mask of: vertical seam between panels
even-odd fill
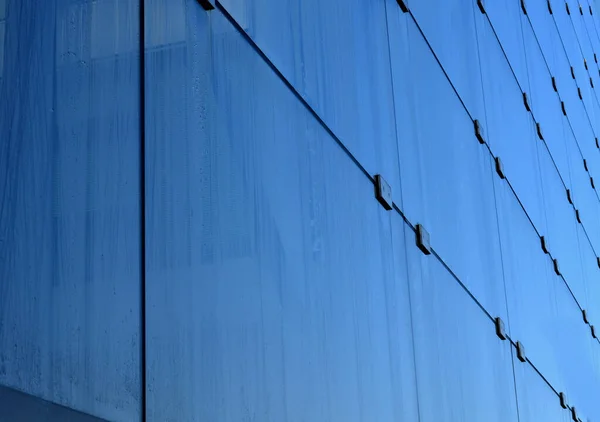
[[[391,45],[390,41],[389,20],[388,12],[387,7],[387,2],[384,2],[384,8],[386,28],[386,37],[388,49],[388,56],[390,76],[392,99],[393,112],[394,118],[395,138],[394,142],[396,147],[396,160],[398,168],[398,175],[400,182],[402,178],[401,174],[400,155],[398,139],[399,134],[398,131],[398,121],[396,105],[396,97],[394,81],[394,75],[392,61]],[[400,193],[400,203],[403,204],[402,186],[401,181],[398,189]]]
[[[510,316],[506,283],[506,279],[505,268],[502,245],[502,240],[500,226],[498,206],[499,201],[497,196],[496,185],[492,179],[492,189],[494,197],[494,208],[496,216],[496,226],[498,237],[499,252],[503,282],[503,285],[507,323],[510,336]],[[483,79],[483,72],[481,54],[481,47],[479,41],[479,34],[477,30],[477,19],[474,14],[475,31],[475,35],[477,46],[480,78],[482,89],[483,109],[486,122],[486,127],[490,127],[487,120],[487,108],[485,99],[486,95]],[[520,415],[517,385],[513,353],[512,348],[512,343],[509,343],[509,352],[510,352],[514,393],[517,419],[520,422]],[[498,42],[504,57],[505,53],[500,43]],[[496,36],[491,23],[492,33]],[[525,215],[529,218],[526,210]],[[485,25],[485,20],[482,25]],[[534,225],[534,230],[537,232]],[[490,23],[488,19],[487,23]],[[494,177],[492,173],[491,177]]]
[[[411,288],[410,281],[408,276],[409,272],[408,267],[408,246],[406,242],[406,230],[413,228],[403,220],[402,223],[405,227],[402,231],[402,242],[404,246],[404,253],[406,265],[406,289],[409,308],[409,313],[410,322],[412,358],[413,366],[415,395],[417,416],[417,420],[421,422],[421,407],[419,395],[417,368],[415,338],[415,333],[412,301],[411,294]],[[389,26],[389,17],[387,7],[387,2],[384,2],[384,8],[386,23],[386,35],[388,47],[388,54],[390,71],[390,75],[394,113],[396,154],[398,166],[398,174],[401,180],[400,152],[398,143],[399,138],[396,103],[396,97],[394,87],[394,75],[392,61],[391,46]],[[395,247],[393,233],[391,238],[392,244],[392,251],[395,255]],[[400,200],[403,205],[403,198],[401,185],[399,186],[400,194]],[[393,232],[393,225],[390,218],[390,227]],[[404,219],[403,213],[399,212],[400,216]]]
[[[407,232],[412,231],[413,228],[407,220],[407,224],[403,221],[404,228],[403,233],[404,249],[404,253],[406,261],[406,285],[408,296],[410,323],[412,343],[413,362],[414,374],[414,379],[416,394],[417,415],[418,421],[421,421],[421,409],[419,389],[419,378],[417,373],[416,346],[414,320],[411,288],[411,284],[409,274],[409,256],[407,240]],[[403,214],[400,215],[404,218]]]
[[[145,86],[145,0],[139,0],[139,50],[140,58],[139,62],[140,94],[140,136],[139,167],[140,173],[139,177],[140,201],[140,299],[140,374],[141,421],[145,422],[147,418],[146,411],[147,406],[146,393],[146,284],[146,215],[145,174],[146,170],[145,165]]]

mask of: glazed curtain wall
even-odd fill
[[[0,421],[312,421],[600,421],[600,227],[600,158],[598,139],[600,128],[600,12],[594,2],[438,0],[227,0],[199,2],[195,0],[0,0]],[[387,211],[375,198],[376,174],[392,187],[393,210]],[[417,224],[430,233],[432,254],[426,255],[417,246]],[[502,319],[506,334],[497,333],[496,318]]]

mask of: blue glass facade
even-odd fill
[[[600,9],[593,0],[276,0],[0,0],[0,421],[50,421],[387,422],[472,422],[600,421],[600,141]],[[376,196],[378,174],[391,188],[392,210],[387,210]],[[419,241],[417,224],[430,236],[431,255]]]

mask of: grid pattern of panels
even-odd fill
[[[230,46],[213,40],[213,49],[199,48],[212,69],[204,69],[226,93],[217,92],[202,109],[215,109],[208,139],[228,139],[226,145],[252,146],[252,155],[269,148],[267,139],[280,139],[279,150],[265,153],[288,164],[275,171],[280,181],[292,176],[296,187],[272,191],[290,203],[321,203],[313,189],[329,190],[340,206],[333,210],[322,203],[303,230],[320,233],[319,252],[337,248],[348,260],[326,262],[337,281],[349,267],[368,265],[376,254],[387,263],[389,250],[373,240],[388,233],[370,230],[369,218],[348,214],[348,196],[378,198],[379,214],[391,218],[392,256],[407,256],[400,262],[394,257],[393,278],[408,290],[409,314],[402,308],[402,319],[412,332],[402,339],[413,349],[409,372],[414,375],[416,396],[404,390],[400,400],[406,420],[535,420],[593,419],[600,417],[595,395],[600,391],[599,346],[594,326],[600,313],[598,253],[600,249],[600,203],[595,181],[600,179],[596,82],[600,77],[596,48],[599,40],[593,5],[546,2],[488,2],[472,0],[386,1],[349,1],[341,9],[335,1],[278,2],[221,0],[212,13],[208,33],[231,33]],[[329,405],[308,403],[314,419],[372,420],[374,408],[359,386],[350,390],[329,388],[321,393]],[[334,167],[340,153],[349,168],[337,163],[337,173],[354,173],[375,185],[362,193],[356,180],[352,196],[330,176],[304,179],[292,163],[302,159],[306,147]],[[356,330],[372,317],[370,307],[355,298],[345,312],[325,306],[302,310],[308,320],[314,311],[332,314],[326,325],[340,316]],[[271,165],[254,157],[239,193],[275,183],[269,179],[255,179]],[[280,277],[281,286],[325,284],[331,292],[337,283],[295,274]],[[242,212],[281,230],[280,217],[255,211],[260,201],[273,202],[268,194]],[[358,264],[339,242],[364,232],[365,239]],[[357,400],[352,417],[330,406],[342,392]],[[298,120],[306,119],[324,130],[325,137],[292,130]],[[333,213],[346,234],[335,234],[317,221]],[[203,298],[203,269],[185,271]],[[179,78],[161,65],[147,70],[169,86],[168,78]],[[231,69],[225,77],[218,69],[230,61],[248,64],[242,75]],[[279,261],[274,252],[253,250],[250,261]],[[287,405],[272,420],[305,420]],[[247,384],[219,371],[222,390]],[[298,206],[285,211],[285,221],[305,222]],[[202,403],[185,409],[185,418],[192,420],[206,410]],[[259,331],[252,350],[264,355],[266,333]],[[275,410],[262,398],[253,403],[265,417]],[[387,277],[369,267],[371,290]],[[335,371],[324,370],[326,385],[343,383]],[[278,390],[294,401],[299,393],[284,382]],[[373,349],[357,361],[359,374],[375,355]],[[160,331],[155,336],[165,343],[155,353],[163,353],[172,336]],[[365,345],[359,335],[357,343],[339,354],[358,353]],[[174,367],[200,371],[204,363],[176,363]],[[390,312],[388,291],[375,307]],[[292,365],[284,352],[277,365],[283,372]],[[234,283],[235,273],[212,281],[218,285]],[[274,106],[278,110],[266,120],[257,116]],[[277,325],[285,332],[294,333],[281,316]],[[377,420],[396,420],[399,414],[378,414]],[[350,293],[363,281],[348,277]],[[286,299],[280,296],[276,307],[286,313]],[[315,265],[303,247],[304,266]],[[370,379],[379,371],[374,363],[365,376]],[[393,230],[400,223],[404,235],[398,240]],[[282,339],[274,349],[286,351],[290,349]],[[187,51],[180,60],[185,61],[200,53]],[[175,56],[167,55],[156,62],[172,63]],[[212,413],[223,420],[235,420],[226,413]],[[255,232],[250,244],[260,243],[261,232]],[[157,308],[169,309],[156,293]],[[328,141],[334,148],[330,154],[322,150]],[[198,330],[196,322],[185,323],[188,330]],[[258,115],[242,119],[249,108]],[[159,277],[150,284],[162,286],[165,280]],[[299,256],[286,258],[285,269]],[[295,102],[298,113],[283,104]],[[213,321],[224,323],[226,311]],[[238,137],[228,128],[237,124]],[[375,329],[371,341],[381,341]],[[230,121],[222,124],[220,112]],[[185,155],[185,147],[173,147]],[[317,342],[328,345],[327,336]],[[181,310],[182,320],[190,314]]]
[[[54,420],[273,422],[472,422],[597,421],[600,416],[600,184],[600,10],[592,0],[138,0],[63,0],[41,4],[28,0],[0,0],[0,96],[13,99],[0,107],[0,418]]]

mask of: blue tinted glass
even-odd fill
[[[436,55],[465,104],[471,115],[475,118],[483,119],[483,108],[480,64],[475,25],[475,13],[481,15],[474,1],[470,0],[432,0],[428,1],[414,1],[411,5],[411,11]]]
[[[525,31],[530,26],[536,38],[543,53],[545,60],[553,74],[556,73],[555,68],[556,64],[554,59],[555,54],[556,42],[561,42],[557,38],[558,36],[553,17],[549,12],[547,0],[538,0],[536,1],[526,1],[529,23],[524,20],[523,24]],[[559,3],[555,1],[556,7]],[[561,8],[560,12],[564,11]]]
[[[523,39],[521,12],[520,2],[512,0],[499,0],[495,1],[485,1],[485,8],[491,24],[510,62],[511,66],[515,73],[522,89],[529,91],[529,80],[527,74],[527,69]]]
[[[409,22],[408,30],[409,50],[398,46],[393,52],[393,68],[398,109],[406,112],[397,112],[398,117],[400,162],[404,211],[410,221],[423,224],[431,234],[432,246],[479,300],[490,310],[501,315],[505,315],[499,245],[492,182],[492,160],[486,147],[479,144],[475,135],[473,124],[415,26]],[[400,40],[403,28],[391,20],[390,33],[398,30]]]
[[[579,65],[583,70],[583,59],[573,24],[573,20],[577,17],[574,15],[579,15],[578,2],[571,0],[564,3],[569,3],[570,15],[563,13],[562,9],[560,12],[553,15],[563,44],[565,47],[571,65],[579,69]]]
[[[208,17],[202,12],[188,10],[185,22],[197,22],[187,27],[186,46],[158,50],[148,56],[146,74],[157,86],[147,98],[147,125],[148,205],[147,260],[149,420],[274,421],[393,421],[405,418],[417,420],[414,363],[402,223],[397,212],[386,212],[374,198],[373,184],[272,71],[231,23],[218,12]],[[211,42],[205,42],[209,28],[212,34]]]
[[[378,0],[354,0],[344,1],[342,6],[339,0],[252,0],[221,0],[223,6],[252,38],[301,95],[317,112],[341,141],[371,174],[382,173],[392,186],[395,202],[400,203],[399,175],[393,102],[385,2]],[[150,0],[149,2],[171,4],[165,0]],[[400,13],[399,8],[392,2],[394,10]]]
[[[530,365],[520,363],[516,358],[516,352],[513,347],[513,353],[515,364],[515,379],[518,403],[519,419],[520,422],[537,422],[541,420],[549,422],[568,422],[572,421],[571,414],[569,409],[563,409],[560,405],[559,395],[540,377]]]
[[[600,203],[594,189],[591,184],[590,175],[585,169],[582,157],[576,148],[568,148],[571,164],[572,186],[574,205],[579,211],[582,223],[594,249],[600,251],[600,221],[597,219],[600,212]],[[596,160],[586,159],[588,169]],[[569,133],[565,133],[565,139],[569,139]]]
[[[553,386],[561,390],[570,387],[572,380],[576,377],[573,372],[583,376],[580,372],[592,362],[588,356],[584,362],[579,363],[573,358],[575,353],[581,353],[579,347],[590,348],[585,344],[588,338],[585,334],[587,328],[572,296],[563,280],[556,275],[550,255],[543,253],[540,239],[516,201],[506,189],[499,185],[496,190],[497,194],[503,261],[506,284],[506,294],[510,319],[510,333],[512,338],[524,344],[527,356]],[[556,248],[552,238],[545,237],[547,247],[555,257]],[[574,342],[570,345],[564,344],[567,338]]]
[[[584,293],[581,279],[582,273],[576,227],[578,223],[576,219],[575,208],[567,201],[567,194],[550,159],[549,155],[541,146],[539,155],[544,191],[544,198],[547,220],[547,233],[539,233],[546,236],[550,244],[552,257],[558,259],[560,271],[567,283],[573,291],[576,297],[583,297]],[[575,193],[571,192],[572,201],[576,201]]]
[[[546,222],[543,207],[542,186],[537,151],[539,142],[536,131],[535,122],[525,106],[523,95],[495,36],[488,22],[482,19],[478,23],[477,31],[480,50],[486,53],[481,55],[482,79],[484,87],[484,94],[488,140],[492,152],[502,160],[504,172],[535,225],[539,230],[545,230]],[[527,101],[530,106],[537,105],[538,101],[530,91],[527,95]],[[549,76],[543,81],[551,88],[551,80]]]
[[[568,163],[564,142],[562,136],[563,115],[559,96],[554,91],[549,81],[551,76],[534,34],[529,23],[523,29],[531,91],[530,92],[533,115],[542,128],[544,140],[559,170],[563,180],[567,181],[569,172]]]
[[[134,421],[140,417],[140,213],[139,0],[24,2],[14,0],[0,3],[5,18],[4,67],[0,72],[0,286],[0,384],[51,402],[114,421]],[[8,415],[0,407],[0,419]]]
[[[407,229],[407,248],[414,334],[417,380],[419,399],[420,421],[431,422],[443,420],[449,422],[471,420],[484,421],[517,421],[512,368],[509,342],[500,340],[496,335],[493,322],[477,305],[440,262],[433,256],[424,256],[412,243],[413,235]]]
[[[579,12],[573,15],[571,21],[572,19],[573,26],[577,41],[577,45],[571,47],[577,50],[579,48],[582,58],[588,61],[592,59],[592,52],[590,44],[590,38],[584,23],[584,18]],[[584,6],[587,9],[587,5],[583,1],[579,3],[582,5],[582,11],[587,15],[587,10],[583,10]]]
[[[582,225],[578,225],[577,230],[579,249],[581,257],[585,297],[577,297],[579,303],[582,308],[586,309],[590,316],[596,314],[600,317],[600,284],[597,282],[600,271],[594,250],[592,248]]]

